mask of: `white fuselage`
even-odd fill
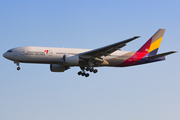
[[[30,63],[38,63],[55,64],[63,64],[62,62],[62,58],[65,54],[68,55],[77,55],[84,52],[90,51],[92,49],[81,49],[67,48],[63,48],[45,47],[33,47],[27,46],[29,47],[20,47],[12,49],[3,54],[4,57],[10,60],[19,62]],[[117,62],[120,62],[119,59],[120,61],[119,57],[122,56],[126,59],[126,58],[130,56],[123,56],[124,55],[130,52],[128,51],[117,51],[113,53],[112,54],[105,57],[102,57],[103,59],[108,61],[110,59],[118,59],[116,60],[112,60],[116,62],[114,64],[112,63],[107,66],[113,66],[117,65]]]

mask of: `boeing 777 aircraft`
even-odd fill
[[[7,52],[3,54],[4,57],[10,60],[14,61],[14,63],[18,65],[17,70],[20,70],[19,64],[20,62],[25,63],[37,63],[50,64],[50,70],[53,72],[64,72],[64,71],[69,69],[74,66],[78,66],[82,69],[78,73],[78,75],[81,75],[87,77],[89,76],[89,72],[88,74],[87,71],[95,73],[99,72],[96,68],[95,70],[94,67],[100,67],[104,66],[115,67],[123,67],[143,64],[165,60],[165,56],[176,52],[177,51],[173,51],[160,54],[157,54],[165,29],[160,29],[140,48],[137,52],[127,51],[121,51],[122,46],[123,47],[129,42],[138,38],[140,36],[136,36],[126,40],[119,42],[103,47],[96,49],[80,49],[64,48],[42,47],[30,47],[32,46],[24,47],[19,47],[8,50]]]

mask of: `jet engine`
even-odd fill
[[[71,56],[73,55],[64,55],[63,58],[63,63],[66,65],[70,66],[74,66],[79,64],[79,56],[75,55]]]
[[[68,69],[70,68],[68,66],[64,66],[57,64],[50,64],[50,70],[53,72],[63,72]]]

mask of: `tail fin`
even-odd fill
[[[136,52],[142,52],[147,54],[144,56],[148,57],[156,55],[162,39],[165,31],[165,29],[159,29],[145,44]]]

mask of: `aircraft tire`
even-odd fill
[[[85,73],[80,74],[83,76],[85,76]]]
[[[89,77],[89,76],[88,72],[86,75],[85,73],[85,77]]]
[[[17,70],[20,70],[20,67],[17,67]]]
[[[89,67],[88,67],[84,70],[89,71]]]
[[[90,69],[90,72],[93,72],[93,69]]]
[[[82,75],[82,72],[80,71],[79,70],[78,75]]]
[[[99,71],[96,69],[92,71],[94,72],[92,73],[97,73]]]

